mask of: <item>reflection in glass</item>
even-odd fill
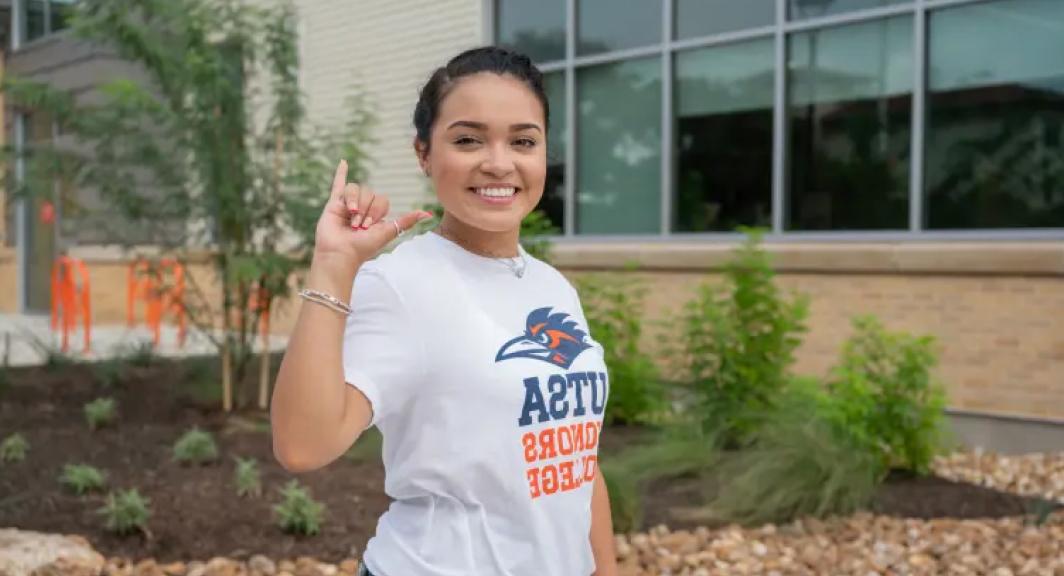
[[[651,57],[592,67],[577,69],[578,126],[577,223],[577,232],[584,234],[639,233],[655,233],[660,231],[661,77],[660,57]]]
[[[826,16],[853,11],[871,9],[894,5],[912,3],[913,0],[788,0],[788,16],[790,20],[801,20]]]
[[[543,75],[550,109],[550,121],[547,140],[547,170],[543,196],[537,208],[545,212],[552,223],[560,231],[564,229],[564,186],[567,172],[565,162],[567,144],[565,137],[567,122],[565,106],[565,73],[560,71]]]
[[[511,47],[524,53],[539,63],[565,58],[565,40],[566,0],[537,0],[533,2],[526,0],[498,0],[497,5],[497,41],[499,45]]]
[[[45,22],[44,18],[45,8],[45,0],[24,0],[21,5],[22,11],[22,42],[28,42],[41,37],[45,35]]]
[[[771,226],[771,214],[774,59],[774,41],[770,38],[755,41],[683,52],[676,55],[676,117],[676,191],[673,219],[675,231],[733,231],[739,226]]]
[[[586,55],[629,48],[640,47],[660,43],[661,37],[663,5],[661,0],[576,0],[578,13],[577,48],[578,55]]]
[[[788,194],[785,214],[786,228],[796,230],[893,229],[908,228],[908,216],[912,59],[912,18],[906,16],[794,34],[789,37],[788,88],[789,121]]]
[[[51,32],[56,32],[69,27],[69,18],[74,4],[77,0],[50,0],[49,5]]]
[[[1064,227],[1064,59],[1064,3],[1057,0],[1014,0],[982,3],[932,12],[929,22],[929,84],[925,166],[925,226],[935,229],[1024,227]]]
[[[739,2],[732,0],[676,0],[674,22],[675,38],[683,39],[760,27],[775,24],[776,0],[743,0]]]

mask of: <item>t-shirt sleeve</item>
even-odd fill
[[[411,320],[412,316],[396,290],[379,271],[364,268],[356,275],[351,298],[352,313],[347,317],[343,345],[343,369],[346,382],[360,390],[370,401],[372,409],[371,427],[402,409],[422,379],[424,369],[422,343]]]

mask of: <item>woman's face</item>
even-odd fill
[[[415,143],[422,169],[430,175],[438,197],[446,212],[468,226],[488,232],[506,232],[518,228],[522,219],[536,207],[543,193],[546,169],[546,138],[543,108],[531,89],[513,76],[491,73],[480,73],[460,78],[441,102],[431,133],[431,147],[426,155],[419,141]]]

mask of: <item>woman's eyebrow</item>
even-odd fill
[[[457,127],[463,127],[482,131],[488,128],[486,124],[479,122],[464,120],[459,120],[450,124],[447,128],[448,130]],[[524,130],[533,129],[543,132],[539,125],[532,123],[518,123],[510,126],[510,130],[515,132]]]

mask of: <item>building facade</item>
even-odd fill
[[[1064,422],[1064,107],[1064,3],[1057,0],[323,0],[296,0],[300,21],[303,87],[312,119],[327,122],[341,118],[345,97],[361,91],[378,117],[369,185],[393,197],[397,209],[416,206],[432,197],[412,152],[412,113],[418,89],[434,68],[465,47],[494,43],[516,47],[533,57],[545,73],[551,109],[548,186],[541,206],[559,229],[554,252],[557,267],[572,275],[628,270],[616,282],[638,277],[648,287],[647,318],[661,318],[692,296],[700,282],[713,279],[745,226],[765,228],[782,284],[811,296],[810,332],[799,352],[798,371],[820,374],[832,366],[856,314],[876,314],[891,328],[934,334],[940,343],[940,370],[954,413]],[[647,333],[647,346],[653,348],[662,328]],[[0,303],[8,310],[11,298],[0,290]]]

